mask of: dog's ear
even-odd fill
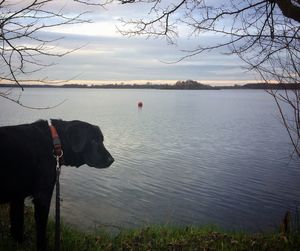
[[[79,121],[72,121],[67,128],[66,132],[68,140],[70,143],[72,150],[77,153],[82,151],[84,148],[86,144],[88,139],[87,134],[87,129],[85,125],[81,122]]]

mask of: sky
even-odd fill
[[[53,80],[69,80],[73,83],[95,84],[104,83],[174,83],[179,80],[193,79],[205,84],[218,85],[224,85],[243,84],[257,81],[254,75],[245,70],[241,61],[237,56],[224,55],[225,49],[202,54],[176,63],[172,63],[187,54],[182,50],[189,50],[197,47],[199,41],[203,44],[208,44],[217,39],[223,39],[214,35],[196,36],[190,37],[183,26],[178,28],[182,30],[175,44],[171,45],[163,38],[158,39],[140,36],[124,37],[118,32],[117,27],[122,28],[122,23],[118,20],[122,18],[127,19],[133,17],[137,12],[141,16],[148,16],[150,6],[133,4],[126,5],[114,4],[109,5],[104,8],[98,7],[89,7],[63,1],[54,1],[58,8],[64,2],[64,11],[70,15],[88,10],[89,12],[85,17],[93,21],[92,23],[85,23],[68,26],[61,26],[45,30],[39,34],[45,38],[52,38],[64,37],[56,43],[58,51],[78,49],[62,58],[48,58],[56,64],[35,73],[35,77]]]

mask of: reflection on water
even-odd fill
[[[28,105],[52,105],[67,99],[64,104],[54,109],[38,111],[25,109],[4,100],[0,100],[1,109],[0,120],[1,125],[29,122],[42,118],[61,118],[67,120],[80,119],[100,126],[104,134],[105,144],[116,160],[110,168],[103,170],[83,166],[79,168],[63,167],[62,176],[62,212],[64,220],[81,227],[92,228],[96,225],[107,224],[130,227],[153,223],[184,224],[217,224],[226,228],[243,228],[251,231],[264,230],[276,227],[286,210],[293,210],[300,205],[300,163],[290,159],[291,149],[287,135],[279,121],[276,108],[271,97],[263,91],[170,91],[148,90],[98,90],[64,89],[26,89],[22,98]],[[138,110],[137,101],[143,101],[144,107]]]

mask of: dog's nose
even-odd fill
[[[114,159],[110,154],[107,156],[106,165],[107,163],[107,167],[111,165],[114,161]]]

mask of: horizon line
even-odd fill
[[[69,80],[46,80],[42,81],[34,80],[26,80],[20,81],[21,84],[28,85],[37,85],[35,84],[44,85],[53,85],[70,84],[87,85],[89,86],[94,85],[123,84],[131,84],[144,85],[148,83],[151,84],[157,84],[161,85],[166,84],[174,84],[178,81],[184,81],[191,80],[196,81],[199,83],[217,87],[220,86],[225,86],[242,85],[252,83],[265,83],[260,81],[252,79],[246,80],[199,80],[194,79],[166,80],[113,80],[84,80],[73,79]],[[16,82],[0,80],[0,84],[13,84]]]

